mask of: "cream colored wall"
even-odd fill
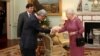
[[[11,32],[11,37],[7,37],[10,39],[16,39],[17,37],[17,33],[16,32],[17,28],[17,24],[18,14],[23,11],[25,11],[25,5],[27,4],[27,0],[10,0],[10,20],[11,28],[10,26]],[[68,8],[74,8],[72,9],[76,10],[78,2],[80,1],[78,0],[62,0],[62,12]],[[58,25],[62,23],[62,18],[61,20],[62,16],[48,16],[48,17],[50,21],[50,26],[54,26]]]
[[[62,24],[63,21],[61,20],[66,17],[65,16],[64,14],[66,9],[70,9],[68,8],[76,10],[77,8],[77,6],[80,0],[62,0],[62,16],[50,16],[49,18],[51,22],[51,26],[53,26],[57,25]]]
[[[77,9],[77,6],[80,0],[62,0],[62,10],[67,10],[65,9],[71,8],[75,10]]]

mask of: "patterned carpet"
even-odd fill
[[[18,45],[15,45],[17,46],[13,46],[5,49],[0,50],[0,56],[21,56],[20,53],[20,51],[18,50],[20,50]]]
[[[20,55],[19,46],[17,45],[15,46],[14,46],[4,49],[0,50],[0,56],[22,56]],[[64,56],[69,56],[69,51],[65,51],[62,47],[61,49],[61,46],[54,46],[53,49],[53,54],[52,52],[53,55],[51,56],[63,56],[66,52],[67,55]],[[86,48],[85,51],[84,56],[100,56],[100,49],[96,48],[98,49],[94,48]]]
[[[0,56],[21,56],[20,53],[21,55],[19,45],[15,45],[17,46],[13,46],[5,49],[0,50]],[[53,54],[52,52],[53,56],[62,56],[63,55],[65,50],[62,48],[60,47],[62,46],[55,46],[52,48],[56,50],[53,50]],[[61,50],[62,50],[62,51],[61,52]]]

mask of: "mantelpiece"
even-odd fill
[[[80,16],[84,15],[82,16],[98,16],[99,15],[100,17],[100,12],[78,12],[76,13]]]
[[[80,19],[84,21],[100,21],[100,12],[78,12],[77,14]]]
[[[99,28],[100,30],[100,13],[98,12],[99,13],[95,12],[81,12],[77,13],[78,17],[83,21],[83,23],[85,30],[84,35],[87,43],[88,42],[87,39],[88,41],[87,32],[89,34],[92,29],[93,32],[93,29],[98,29]],[[91,40],[94,41],[94,40],[95,39]],[[97,37],[96,36],[96,38],[97,38]],[[100,37],[99,36],[99,38],[100,38]],[[100,41],[100,40],[99,39],[99,41]],[[94,43],[94,42],[93,41],[93,43]],[[99,45],[100,45],[100,44],[99,43]]]

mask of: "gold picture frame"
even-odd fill
[[[39,4],[41,4],[48,13],[49,16],[59,16],[63,13],[61,13],[62,9],[61,10],[62,6],[61,8],[62,4],[62,1],[60,0],[38,0]],[[28,0],[28,2],[32,3],[32,0]]]

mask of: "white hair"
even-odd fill
[[[42,9],[38,11],[37,14],[41,16],[47,16],[47,14],[46,10]]]
[[[64,12],[66,12],[66,14],[76,14],[76,11],[72,9],[68,9]]]

